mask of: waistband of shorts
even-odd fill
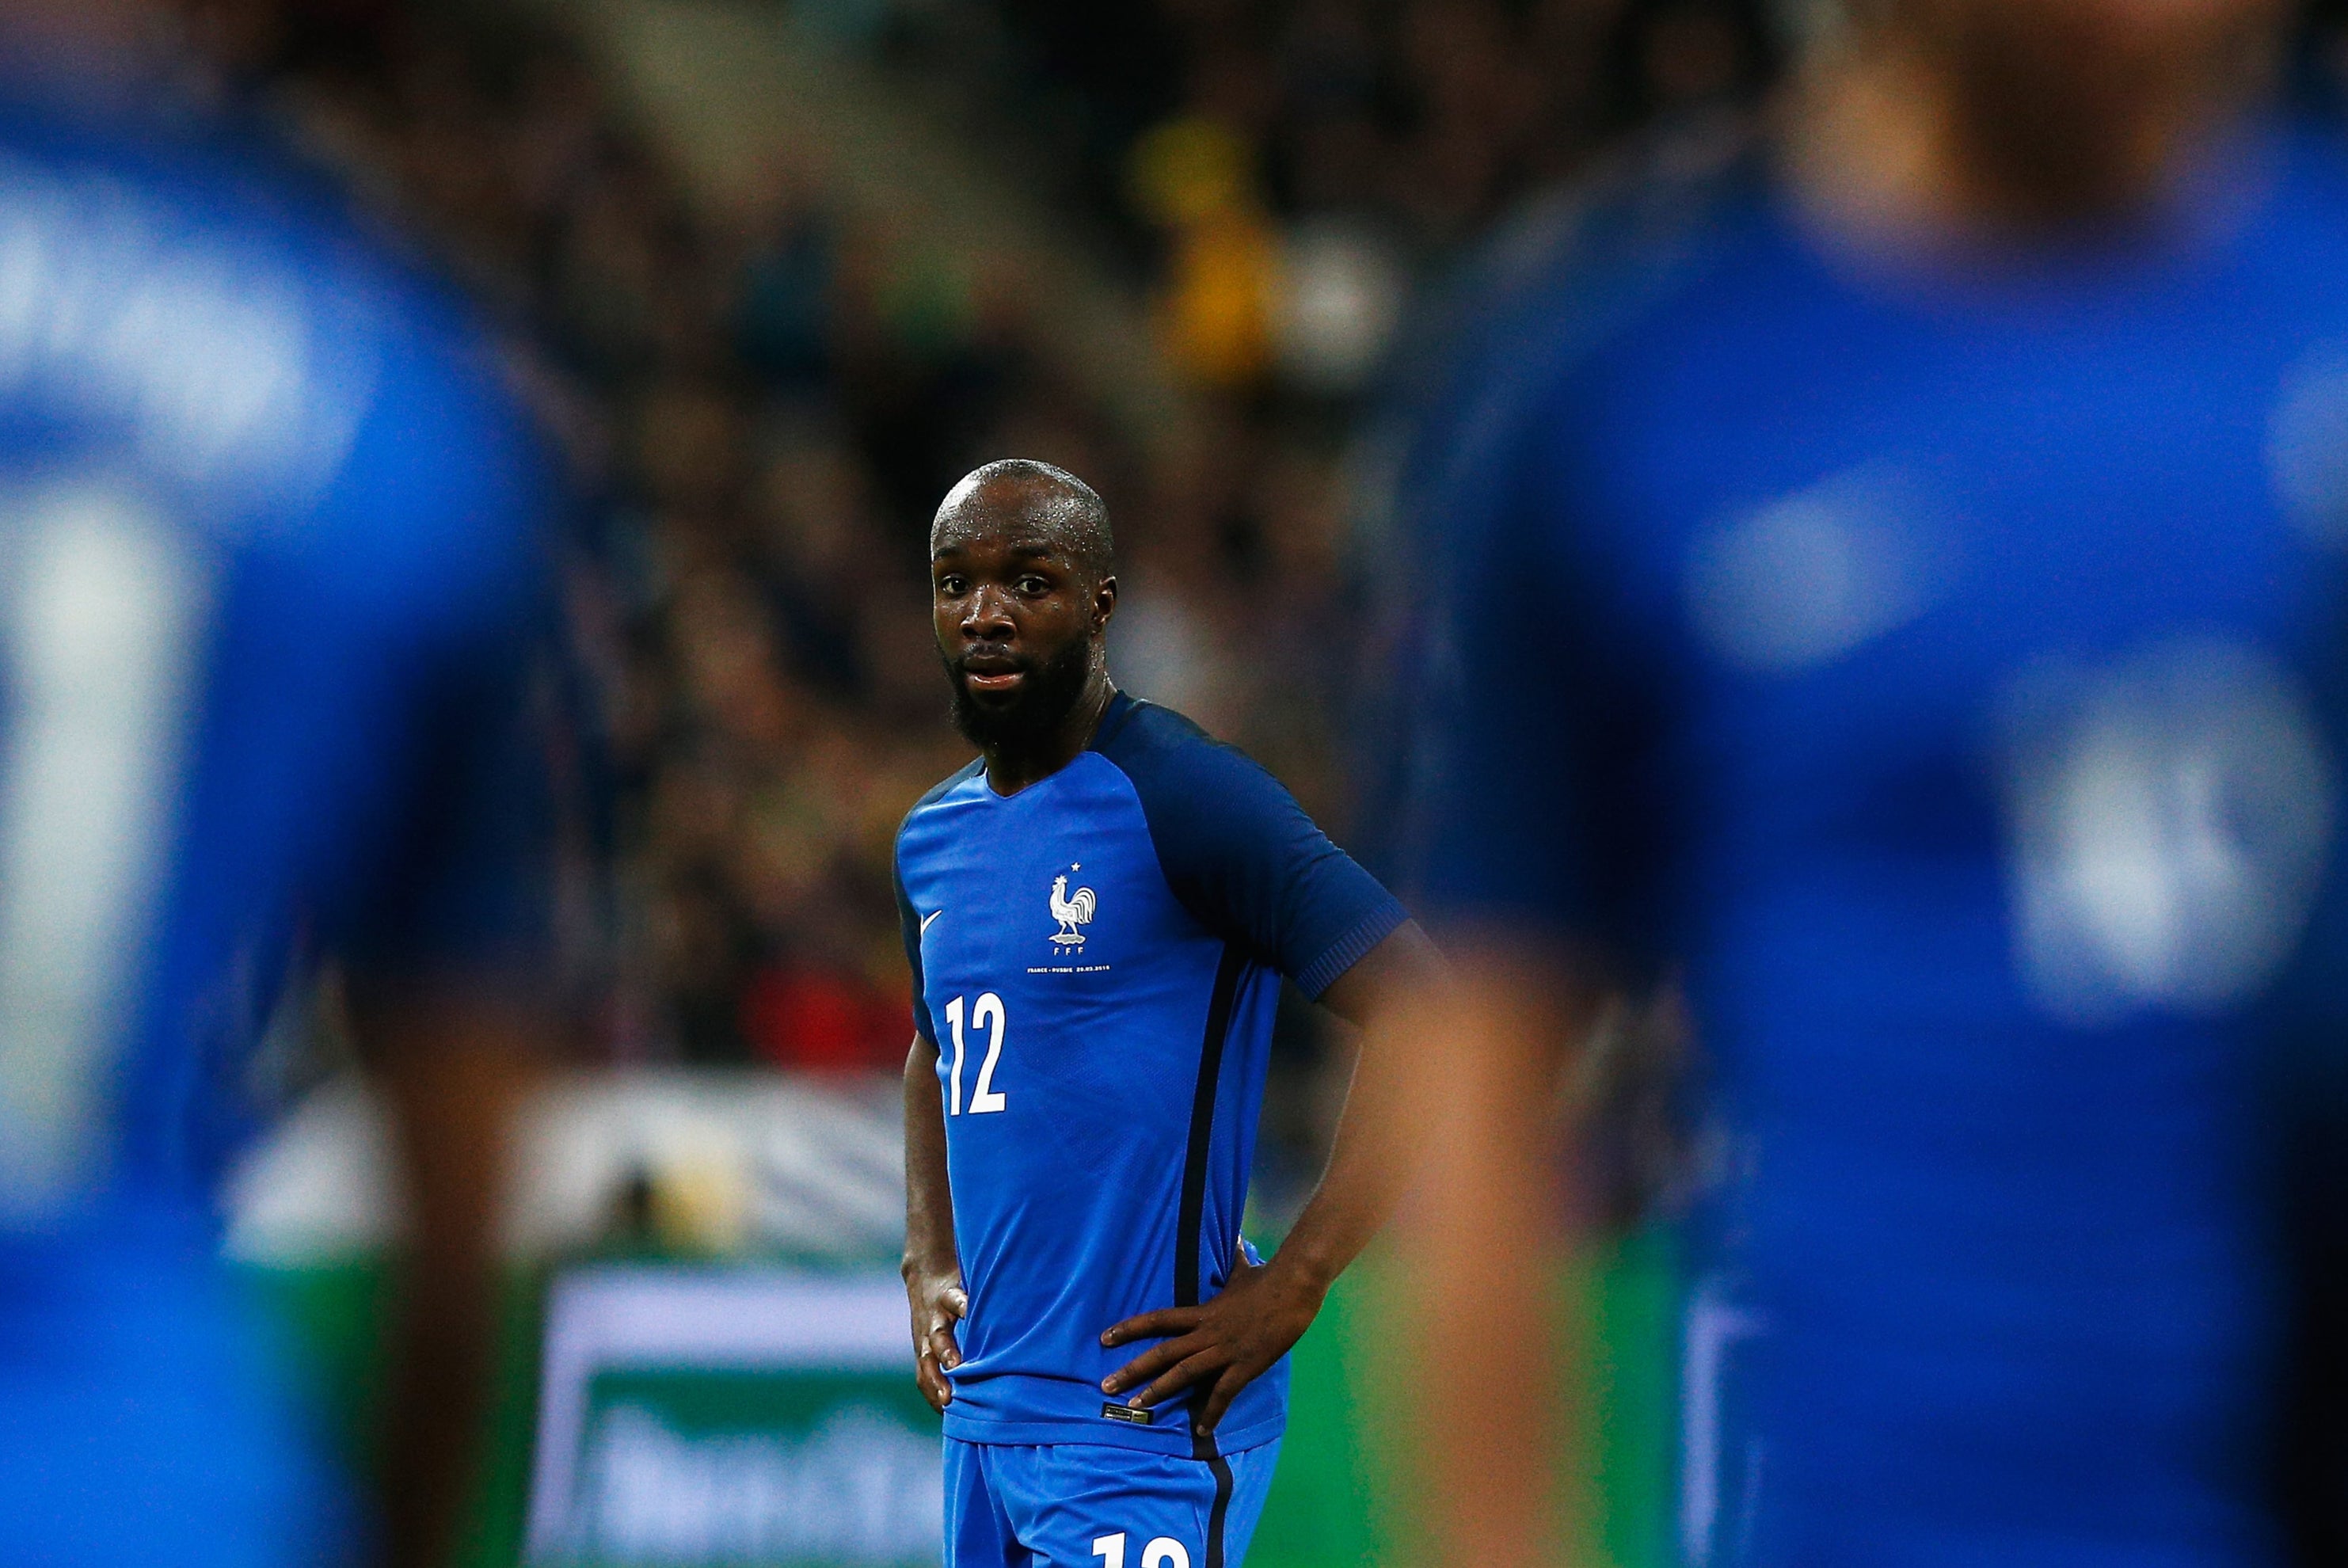
[[[1190,1458],[1203,1458],[1187,1423],[1146,1427],[1128,1425],[1102,1417],[1089,1420],[1063,1418],[1004,1418],[975,1416],[950,1406],[942,1418],[945,1437],[973,1445],[1021,1446],[1076,1445],[1110,1448]],[[1225,1426],[1213,1433],[1213,1456],[1234,1453],[1272,1441],[1284,1434],[1285,1411],[1241,1427]]]

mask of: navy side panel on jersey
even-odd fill
[[[1326,840],[1267,774],[1169,711],[1117,696],[1091,749],[1059,772],[1005,799],[974,764],[933,790],[910,813],[898,841],[898,876],[920,1030],[938,1047],[957,1244],[971,1304],[946,1429],[969,1442],[1088,1442],[1187,1454],[1194,1448],[1181,1407],[1162,1407],[1142,1423],[1107,1415],[1098,1381],[1138,1351],[1101,1348],[1100,1331],[1134,1314],[1212,1296],[1233,1268],[1281,974],[1318,995],[1404,920],[1399,904]],[[1245,1391],[1221,1422],[1220,1446],[1235,1450],[1276,1436],[1283,1418],[1285,1364]]]
[[[1653,259],[1668,287],[1594,334],[1497,334],[1453,382],[1462,399],[1507,385],[1511,397],[1450,419],[1444,439],[1478,460],[1426,464],[1416,507],[1431,560],[1449,573],[1420,766],[1423,885],[1436,912],[1682,963],[1733,1157],[1688,1324],[1683,1552],[1704,1564],[2134,1563],[2224,1568],[2274,1561],[2260,1445],[2271,1411],[2277,1272],[2258,1101],[2275,1023],[2340,1039],[2341,557],[2348,534],[2348,179],[2330,142],[2277,137],[2239,230],[2182,236],[2164,253],[2054,257],[2024,275],[1892,279],[1832,258],[1763,185],[1732,182]],[[1570,269],[1520,318],[1590,319]]]

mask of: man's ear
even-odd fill
[[[1117,593],[1117,580],[1112,575],[1104,577],[1095,590],[1092,602],[1095,629],[1105,629],[1114,614]]]

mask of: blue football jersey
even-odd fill
[[[1281,975],[1316,998],[1406,918],[1395,899],[1326,838],[1270,775],[1168,709],[1117,695],[1089,748],[1059,772],[1003,798],[975,761],[922,798],[900,830],[896,866],[918,1032],[938,1047],[955,1238],[969,1303],[945,1431],[972,1443],[1098,1444],[1191,1454],[1185,1401],[1142,1415],[1104,1397],[1099,1382],[1140,1347],[1103,1348],[1100,1332],[1129,1315],[1210,1298],[1233,1269]],[[1277,1437],[1284,1418],[1286,1361],[1239,1395],[1216,1436],[1232,1452]]]
[[[2237,1565],[2274,1560],[2265,1464],[2281,1295],[2267,1075],[2293,1040],[2340,1049],[2348,971],[2341,966],[2343,548],[2348,546],[2348,171],[2328,138],[2275,131],[2241,156],[2232,205],[2160,234],[1898,268],[1837,252],[1766,176],[1743,163],[1655,176],[1547,215],[1496,262],[1497,288],[1420,426],[1403,500],[1441,592],[1420,645],[1428,686],[1413,754],[1416,859],[1430,910],[1541,936],[1599,942],[1684,977],[1721,1127],[1686,1328],[1680,1533],[1690,1563]]]
[[[522,723],[524,648],[541,599],[541,480],[520,421],[469,328],[434,293],[377,259],[304,181],[173,111],[100,124],[86,111],[29,100],[0,108],[0,1562],[272,1563],[316,1553],[337,1509],[273,1356],[217,1259],[217,1177],[242,1140],[275,1109],[254,1043],[296,948],[330,947],[386,979],[518,970],[543,938],[541,809]]]

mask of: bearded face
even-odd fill
[[[1093,647],[1089,641],[1080,638],[1069,641],[1041,659],[990,651],[974,657],[988,674],[1017,674],[1024,676],[1008,694],[974,692],[970,680],[972,655],[942,655],[950,683],[953,723],[966,740],[978,748],[1034,744],[1055,732],[1081,697],[1091,666]]]

